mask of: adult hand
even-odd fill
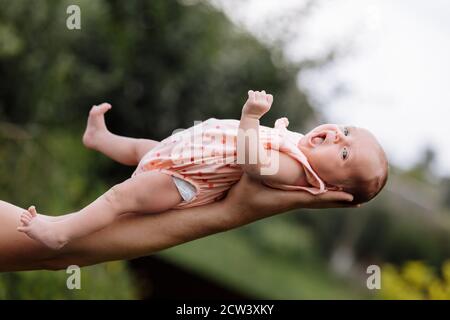
[[[271,188],[264,185],[259,181],[255,180],[244,174],[240,181],[230,191],[224,202],[230,208],[229,212],[229,222],[231,227],[235,227],[261,219],[279,213],[294,209],[305,208],[313,209],[340,208],[346,207],[351,208],[360,207],[351,203],[353,199],[353,195],[340,191],[331,191],[318,195],[313,195],[305,191],[287,191]]]

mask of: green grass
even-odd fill
[[[267,299],[357,299],[368,298],[368,294],[364,292],[361,288],[357,288],[352,284],[332,276],[327,270],[325,262],[315,259],[297,260],[288,259],[270,250],[255,250],[255,246],[241,229],[212,236],[198,240],[163,251],[159,255],[165,259],[183,266],[217,281],[230,288],[256,298]]]
[[[126,263],[122,261],[116,261],[88,267],[81,268],[81,288],[70,290],[67,286],[67,279],[72,274],[67,274],[65,270],[57,271],[35,271],[4,273],[0,274],[0,300],[5,299],[47,299],[51,300],[72,299],[137,299],[138,297],[133,279],[126,266]]]

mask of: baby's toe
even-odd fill
[[[30,220],[32,219],[32,217],[30,213],[26,211],[21,214],[21,218],[26,218]]]
[[[20,220],[23,226],[28,226],[30,224],[31,220],[31,219],[25,216],[21,216]]]
[[[19,226],[18,228],[17,226],[17,231],[22,232],[27,232],[31,229],[27,226]]]
[[[33,215],[28,211],[24,211],[21,216],[25,216],[29,218],[30,219],[34,218],[33,217]]]
[[[35,217],[37,216],[37,214],[35,206],[31,206],[28,208],[28,212],[32,215],[30,216]]]

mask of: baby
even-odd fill
[[[33,206],[21,215],[19,231],[53,249],[59,249],[73,239],[85,236],[105,227],[122,214],[131,212],[154,213],[208,204],[223,198],[227,192],[245,173],[271,187],[289,190],[299,190],[317,194],[332,190],[341,190],[353,194],[355,204],[367,202],[378,194],[386,183],[388,167],[385,153],[373,135],[365,129],[331,124],[320,125],[305,135],[286,130],[289,121],[285,118],[277,120],[274,128],[260,126],[259,119],[271,108],[273,97],[264,91],[249,91],[240,120],[227,120],[209,119],[172,135],[159,143],[153,140],[135,139],[118,136],[109,132],[105,124],[104,115],[111,107],[107,102],[91,109],[83,141],[87,147],[98,151],[123,164],[138,165],[131,178],[113,187],[80,211],[55,218],[38,214]]]

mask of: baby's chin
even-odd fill
[[[298,142],[297,147],[304,152],[306,152],[311,149],[311,147],[309,143],[310,135],[308,138],[308,135],[304,135]]]

